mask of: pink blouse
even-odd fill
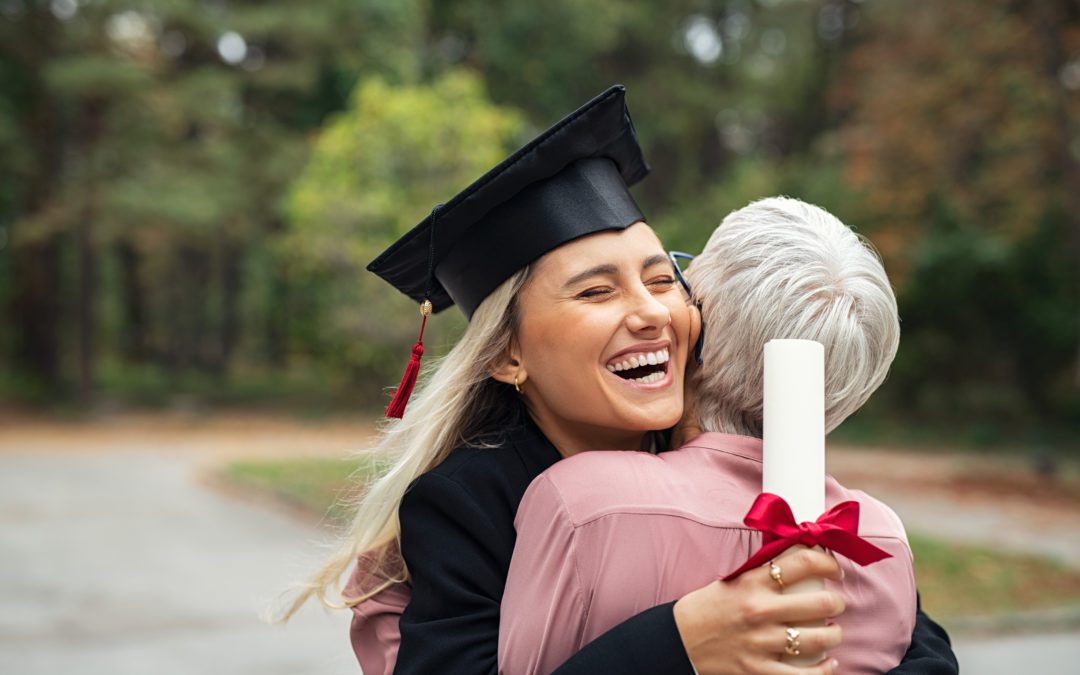
[[[741,522],[761,487],[761,443],[760,439],[707,432],[676,451],[657,454],[607,451],[585,452],[556,463],[535,480],[525,494],[515,521],[517,538],[501,608],[499,648],[499,671],[511,675],[549,672],[607,630],[645,609],[676,599],[736,569],[761,545],[762,535]],[[846,576],[842,582],[825,584],[845,597],[847,610],[836,620],[843,628],[843,643],[830,655],[838,659],[842,673],[884,673],[899,664],[908,647],[915,622],[916,596],[912,556],[901,520],[888,506],[861,491],[848,489],[826,477],[826,507],[851,499],[861,503],[860,535],[894,556],[863,568],[838,555]]]

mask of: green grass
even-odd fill
[[[936,619],[986,615],[1080,604],[1080,573],[1041,557],[1004,553],[981,547],[954,544],[916,533],[908,533],[916,563],[916,577],[925,610]],[[362,479],[374,472],[376,465],[370,458],[346,460],[313,458],[237,461],[224,467],[221,474],[225,479],[244,488],[257,490],[340,524],[348,518],[349,491],[362,487]]]
[[[946,618],[1032,610],[1080,603],[1080,573],[1054,561],[1041,557],[998,552],[984,547],[954,544],[915,533],[908,533],[916,564],[916,577],[925,610],[932,616]]]
[[[355,497],[365,478],[374,474],[378,466],[372,458],[333,459],[329,458],[305,458],[299,459],[244,460],[229,463],[221,469],[220,474],[226,481],[243,489],[253,490],[328,519],[332,523],[340,525],[347,521],[349,514],[349,501]]]

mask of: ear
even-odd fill
[[[691,303],[689,306],[691,314],[691,320],[689,342],[691,351],[701,335],[702,325],[702,319],[699,306],[695,303]]]
[[[491,367],[490,374],[496,380],[506,384],[513,385],[516,379],[519,386],[527,380],[527,373],[522,361],[520,350],[516,339],[512,339],[508,350],[498,362]]]

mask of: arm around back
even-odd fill
[[[921,610],[921,601],[917,598],[917,607],[916,620],[910,645],[900,665],[890,671],[888,675],[956,675],[959,671],[958,662],[951,646],[950,640],[945,630]]]

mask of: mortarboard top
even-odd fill
[[[416,301],[430,300],[435,313],[456,303],[468,317],[494,289],[520,269],[565,242],[600,231],[625,228],[644,218],[626,189],[648,173],[625,102],[625,87],[616,84],[525,145],[431,214],[370,263],[367,268]]]

